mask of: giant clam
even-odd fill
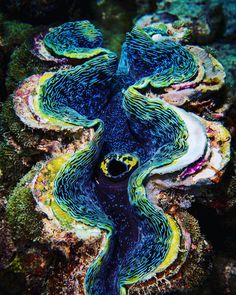
[[[60,70],[56,72],[48,72],[31,76],[24,81],[16,91],[14,95],[14,107],[16,114],[20,117],[21,121],[33,130],[45,130],[49,131],[58,137],[50,143],[48,140],[40,144],[40,149],[47,151],[58,151],[63,149],[70,150],[76,149],[76,146],[81,143],[81,137],[79,134],[84,130],[83,127],[96,126],[96,119],[93,124],[87,120],[85,116],[91,117],[89,113],[99,112],[107,102],[110,90],[107,86],[110,84],[116,69],[116,56],[109,52],[88,61],[88,62],[66,70]],[[51,115],[50,109],[58,103],[60,99],[62,101],[58,104],[57,117]],[[74,111],[74,118],[72,109],[81,108],[83,104],[83,109],[80,115]],[[88,128],[84,135],[84,140],[92,135]],[[69,110],[72,116],[68,116],[68,104],[74,105]],[[55,85],[60,85],[60,88],[55,89]],[[57,141],[60,136],[62,141]],[[92,79],[90,73],[94,73]],[[62,117],[64,113],[64,120]]]
[[[123,67],[123,71],[129,71],[129,74],[136,83],[128,89],[129,93],[138,91],[152,97],[158,97],[171,104],[184,107],[198,112],[202,109],[213,108],[219,104],[217,99],[212,99],[212,94],[217,98],[216,92],[220,90],[224,83],[225,73],[221,64],[209,53],[197,46],[184,46],[170,39],[165,30],[155,28],[150,31],[148,27],[143,29],[139,28],[134,28],[127,36],[123,51],[123,55],[128,57],[128,64]]]
[[[98,114],[107,102],[107,98],[110,92],[109,85],[116,69],[116,57],[114,53],[109,53],[96,57],[81,65],[69,69],[61,70],[54,72],[47,72],[43,74],[34,75],[25,80],[16,92],[14,97],[15,101],[15,109],[16,113],[21,119],[25,123],[32,128],[43,128],[48,130],[69,129],[84,125],[82,121],[86,121],[86,117],[90,118],[96,111]],[[80,110],[80,116],[76,111]],[[68,112],[72,112],[69,116]],[[73,115],[73,110],[75,110]]]
[[[103,43],[102,33],[97,29],[88,21],[77,21],[75,22],[71,22],[65,23],[60,26],[54,28],[50,28],[46,33],[42,33],[34,38],[34,44],[32,49],[32,53],[41,60],[54,62],[55,63],[65,63],[67,64],[71,62],[78,63],[79,60],[89,58],[101,54],[107,51],[102,47]]]
[[[196,220],[190,215],[174,204],[162,207],[161,198],[171,190],[184,195],[189,192],[193,194],[196,187],[213,184],[219,181],[230,158],[230,134],[221,123],[209,121],[178,107],[187,105],[193,107],[197,100],[206,99],[202,94],[219,90],[224,83],[224,72],[222,66],[210,55],[198,47],[184,47],[179,43],[169,39],[163,32],[164,27],[144,29],[134,28],[127,38],[120,63],[116,72],[116,56],[108,50],[102,51],[97,55],[90,55],[91,50],[83,48],[86,58],[80,65],[38,75],[26,79],[14,95],[15,110],[21,121],[32,128],[41,129],[47,132],[51,130],[72,131],[76,134],[81,126],[90,130],[89,142],[81,147],[78,143],[71,149],[58,153],[40,165],[31,181],[31,191],[39,208],[47,215],[53,214],[65,231],[77,233],[84,240],[90,239],[92,233],[99,235],[103,233],[106,237],[101,246],[101,251],[88,269],[83,280],[85,294],[126,294],[128,289],[131,294],[136,294],[143,288],[157,288],[161,291],[177,288],[190,288],[185,276],[194,276],[192,269],[199,268],[202,273],[201,264],[208,249],[207,243],[202,237]],[[155,193],[149,194],[146,185],[151,175],[154,180]],[[53,48],[61,40],[50,38]],[[73,43],[75,52],[80,51],[79,43]],[[61,26],[70,28],[70,23]],[[63,52],[63,43],[59,51]]]

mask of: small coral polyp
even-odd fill
[[[34,45],[32,51],[32,53],[42,60],[47,61],[58,63],[62,63],[67,64],[74,60],[78,62],[82,59],[87,59],[106,52],[106,50],[103,46],[103,40],[102,33],[97,29],[88,21],[77,21],[65,23],[60,26],[54,28],[50,28],[48,32],[42,33],[34,38]]]
[[[89,141],[86,145],[80,146],[77,141],[73,149],[65,151],[64,154],[54,154],[36,172],[31,186],[31,190],[38,206],[48,217],[52,213],[65,231],[75,233],[84,240],[90,241],[91,236],[105,234],[107,239],[101,244],[101,250],[84,275],[84,294],[126,294],[128,289],[130,294],[138,294],[141,289],[156,292],[163,292],[176,289],[193,287],[187,281],[194,276],[194,269],[198,270],[197,282],[201,280],[203,271],[202,264],[208,245],[201,235],[197,221],[173,202],[162,208],[160,199],[171,190],[173,194],[182,194],[184,199],[187,191],[194,193],[194,188],[219,182],[230,159],[230,135],[220,122],[210,122],[177,106],[193,105],[208,92],[219,90],[224,81],[224,72],[222,67],[214,58],[198,47],[189,46],[185,47],[169,38],[166,25],[142,29],[134,28],[127,38],[118,70],[116,70],[116,56],[107,50],[97,54],[101,47],[101,35],[87,22],[66,23],[54,29],[44,37],[45,44],[58,55],[75,58],[74,53],[85,54],[86,58],[81,65],[71,66],[57,71],[32,76],[24,81],[14,95],[15,110],[20,119],[28,126],[46,131],[55,130],[73,130],[75,135],[81,127],[91,130]],[[146,185],[151,176],[155,187],[155,195],[147,191]],[[125,92],[120,91],[125,87],[129,87]]]

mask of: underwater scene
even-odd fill
[[[236,0],[231,0],[125,0],[81,0],[0,0],[0,295],[236,295],[236,43]]]

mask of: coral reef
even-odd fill
[[[15,60],[14,63],[15,63],[12,70],[8,63],[15,51],[19,51],[19,48],[23,47],[22,44],[25,44],[26,40],[30,40],[38,30],[29,24],[13,20],[9,20],[5,18],[5,16],[1,14],[0,21],[0,44],[1,50],[0,59],[3,54],[3,58],[1,61],[1,67],[2,75],[7,76],[6,72],[9,72],[10,78],[4,77],[6,81],[2,81],[1,88],[2,99],[5,100],[6,96],[10,94],[14,91],[17,84],[21,79],[23,79],[30,74],[28,71],[28,67],[22,67],[21,60]],[[22,63],[25,65],[30,62],[29,55],[27,49],[27,59]],[[17,82],[12,85],[11,79]],[[33,65],[31,69],[32,70],[37,70],[37,68],[33,69]],[[25,55],[22,51],[22,57]]]
[[[4,44],[4,50],[6,51],[13,50],[15,47],[20,45],[27,39],[31,36],[34,31],[34,29],[32,25],[26,23],[22,23],[17,21],[8,21],[6,20],[1,22],[1,31],[3,36]]]
[[[234,15],[224,0],[198,1],[125,1],[69,1],[46,1],[44,7],[40,8],[42,1],[4,1],[3,13],[0,13],[0,60],[3,65],[0,73],[1,95],[4,101],[0,118],[0,232],[2,236],[0,243],[0,293],[7,294],[159,294],[213,294],[233,294],[235,281],[234,233],[235,191],[235,156],[232,150],[235,145],[235,114],[233,29],[234,19],[226,20],[226,15]],[[131,18],[138,14],[134,27],[130,30]],[[17,13],[19,19],[30,23],[11,20]],[[217,50],[208,46],[200,47],[196,44],[208,44]],[[118,66],[116,53],[121,54]],[[40,23],[49,23],[45,26],[36,26]],[[16,285],[12,289],[11,280]]]
[[[7,70],[7,75],[5,83],[7,93],[10,94],[16,89],[21,81],[30,75],[37,74],[43,72],[44,72],[48,69],[48,65],[46,65],[29,53],[29,51],[31,48],[31,44],[28,42],[24,42],[24,43],[13,51],[10,56],[10,59]],[[18,66],[22,64],[26,65],[24,67],[20,67]]]
[[[2,136],[0,148],[0,152],[1,156],[0,161],[0,167],[1,173],[0,184],[5,192],[3,195],[7,195],[11,191],[22,176],[37,162],[44,158],[45,154],[47,155],[57,153],[64,151],[74,150],[76,146],[77,146],[88,141],[91,135],[90,130],[84,130],[80,127],[76,134],[69,130],[65,132],[53,130],[46,133],[42,130],[29,128],[19,120],[14,111],[12,100],[8,99],[3,105],[0,117],[2,125]],[[16,166],[18,169],[14,170]]]
[[[0,21],[0,27],[1,45],[2,53],[4,53],[4,59],[1,65],[1,68],[6,76],[2,86],[1,91],[6,96],[10,95],[14,91],[17,86],[19,82],[31,74],[37,73],[41,71],[45,71],[46,67],[32,56],[28,53],[32,45],[31,41],[35,35],[39,31],[43,28],[34,27],[30,24],[12,20],[8,20],[3,17]],[[24,67],[21,65],[24,64]]]

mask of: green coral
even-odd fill
[[[7,93],[10,94],[15,90],[20,81],[33,74],[46,71],[48,69],[48,65],[44,63],[32,55],[30,51],[32,47],[33,36],[34,37],[40,32],[45,30],[46,28],[41,26],[39,27],[34,27],[30,24],[25,23],[16,21],[6,21],[3,16],[0,15],[0,32],[2,36],[3,49],[6,55],[9,59],[9,62],[7,68],[6,83],[5,81]]]
[[[6,80],[6,88],[8,93],[11,94],[17,87],[19,83],[20,82],[31,75],[44,72],[48,70],[48,66],[47,63],[44,63],[32,55],[30,51],[31,50],[31,46],[28,42],[24,42],[20,47],[15,49],[12,53],[10,57],[10,61],[8,65],[8,68]]]
[[[6,16],[2,13],[0,13],[0,34],[2,37],[2,41],[4,48],[4,52],[8,53],[12,51],[17,47],[21,45],[25,40],[28,40],[32,38],[34,34],[37,29],[30,24],[13,20],[7,20]]]
[[[20,45],[32,35],[33,29],[32,25],[15,21],[5,21],[3,24],[3,28],[4,44],[8,49],[12,49],[16,46]]]
[[[21,154],[19,153],[11,146],[5,141],[3,141],[0,145],[0,194],[3,195],[7,195],[16,184],[19,179],[27,172],[27,167],[22,162],[21,158]]]
[[[2,112],[0,114],[0,141],[1,139],[0,148],[0,191],[1,195],[8,195],[22,176],[29,170],[32,165],[42,158],[43,153],[39,151],[35,148],[42,137],[38,134],[29,130],[23,125],[15,114],[13,108],[13,103],[10,99],[3,104],[2,108]]]
[[[33,132],[29,131],[27,127],[23,124],[15,114],[13,107],[13,103],[12,99],[8,99],[3,105],[2,108],[2,112],[0,116],[0,120],[2,120],[4,129],[7,134],[7,135],[9,139],[9,135],[13,137],[17,144],[24,148],[31,148],[35,146],[37,144],[40,139],[40,135],[34,134]]]
[[[41,235],[40,234],[43,226],[40,215],[35,209],[35,204],[29,184],[34,176],[36,168],[33,168],[19,183],[14,190],[8,201],[6,211],[7,220],[9,224],[12,231],[13,236],[16,241],[23,241],[34,240]]]

